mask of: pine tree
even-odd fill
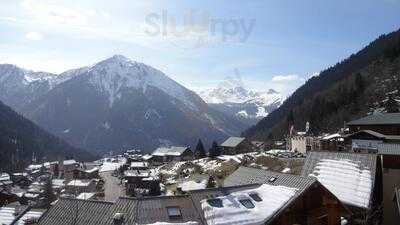
[[[199,140],[195,150],[195,155],[196,159],[198,159],[206,157],[206,154],[203,143],[202,142],[200,138]]]
[[[359,73],[357,73],[355,78],[356,92],[357,90],[358,94],[362,94],[360,93],[364,92],[365,88],[365,82],[361,74]]]
[[[208,182],[207,183],[206,188],[212,188],[216,187],[216,182],[213,176],[209,176]]]
[[[220,155],[220,153],[221,155],[220,150],[216,141],[213,141],[212,146],[209,151],[209,156],[212,158],[214,158]]]

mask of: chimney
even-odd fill
[[[124,213],[115,213],[113,217],[113,225],[122,225],[124,222]]]

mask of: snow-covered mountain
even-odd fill
[[[123,56],[116,55],[92,66],[71,70],[58,75],[43,76],[39,78],[29,74],[31,85],[24,85],[26,72],[14,66],[12,72],[7,72],[0,64],[0,86],[6,88],[6,92],[11,92],[10,87],[17,86],[21,91],[35,83],[45,86],[39,93],[35,93],[30,96],[23,94],[15,98],[10,98],[10,95],[1,95],[0,99],[13,106],[21,113],[49,131],[63,138],[74,145],[91,150],[116,150],[124,148],[140,148],[146,151],[150,151],[161,144],[194,145],[200,137],[205,143],[210,143],[214,140],[220,140],[229,135],[237,135],[245,128],[244,124],[232,117],[215,110],[208,105],[196,94],[171,79],[160,71],[144,64],[132,61]],[[15,80],[11,81],[12,76]]]
[[[8,64],[0,64],[0,99],[6,104],[14,108],[17,108],[30,102],[35,98],[49,91],[50,89],[50,83],[47,81],[56,77],[56,75],[50,73],[40,72],[35,72],[28,70],[22,69],[14,65]]]
[[[264,92],[259,92],[246,89],[241,79],[237,78],[228,77],[215,88],[199,92],[199,95],[213,108],[226,114],[234,116],[251,125],[254,124],[261,119],[280,106],[284,100],[283,96],[278,92],[272,89],[270,89]]]

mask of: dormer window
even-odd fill
[[[167,213],[170,219],[181,219],[182,217],[182,216],[181,212],[180,207],[174,206],[170,207],[165,208],[167,209]]]
[[[277,178],[278,177],[273,176],[269,178],[268,182],[271,183],[275,182]]]
[[[223,206],[222,200],[217,198],[213,198],[215,199],[211,199],[207,200],[207,202],[210,206],[218,208],[222,208]]]
[[[256,193],[253,193],[249,194],[250,198],[257,202],[261,202],[262,200],[260,196]]]
[[[240,199],[239,201],[242,205],[248,209],[252,209],[256,207],[255,206],[251,200],[249,199]]]

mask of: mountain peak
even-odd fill
[[[111,65],[115,65],[124,66],[129,65],[136,64],[136,62],[122,55],[115,55],[111,57],[101,61],[100,62],[95,64],[94,67],[98,66]]]
[[[130,59],[122,55],[116,54],[109,58],[110,60],[121,61],[131,61]]]

